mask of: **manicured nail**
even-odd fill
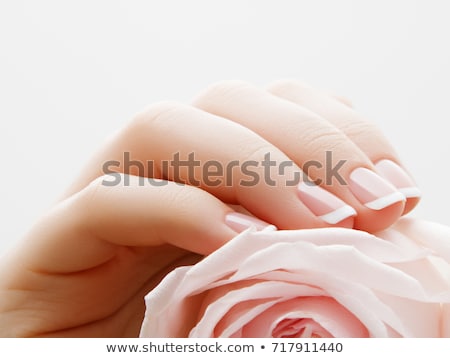
[[[384,178],[396,187],[399,192],[403,193],[406,198],[417,198],[421,196],[421,193],[410,176],[397,164],[390,160],[385,159],[378,162],[375,166],[378,174]]]
[[[336,224],[349,217],[354,216],[358,213],[353,208],[334,195],[319,186],[303,182],[298,185],[298,194],[301,201],[308,207],[310,211],[328,224]]]
[[[257,231],[263,231],[276,230],[276,227],[254,217],[239,213],[235,212],[233,213],[227,214],[225,218],[225,222],[230,228],[239,233],[251,227],[255,227]]]
[[[366,168],[361,167],[352,171],[350,175],[349,187],[354,195],[362,204],[371,209],[376,210],[381,210],[395,203],[406,200],[405,195],[400,192],[391,184],[373,171]]]

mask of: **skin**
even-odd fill
[[[264,90],[243,82],[223,82],[213,86],[197,97],[191,106],[170,102],[156,104],[139,114],[112,138],[95,154],[58,203],[37,222],[22,241],[2,261],[0,268],[0,337],[134,337],[138,335],[145,308],[143,298],[172,269],[181,265],[192,264],[221,246],[237,234],[225,222],[226,215],[237,210],[251,214],[281,229],[295,229],[330,226],[318,218],[298,199],[296,188],[283,185],[287,176],[301,172],[302,164],[309,160],[323,160],[324,151],[332,150],[335,160],[346,159],[342,173],[345,178],[356,167],[374,168],[373,163],[381,159],[390,159],[400,164],[391,146],[377,129],[367,122],[345,102],[296,82],[282,80]],[[185,171],[177,178],[171,169],[166,173],[157,169],[153,174],[124,166],[123,156],[127,151],[134,160],[170,160],[177,151],[183,159],[192,151],[202,163],[213,159],[225,164],[233,160],[262,160],[265,153],[270,152],[276,163],[291,160],[295,163],[284,175],[274,175],[275,187],[261,181],[253,186],[238,185],[244,174],[235,169],[231,184],[212,185],[201,177],[198,167],[195,172],[198,183],[189,179],[189,173]],[[325,188],[354,208],[358,215],[344,220],[336,225],[374,231],[388,227],[417,204],[418,199],[410,199],[377,211],[369,209],[359,203],[346,186],[333,182]],[[113,186],[105,185],[112,177],[103,175],[102,165],[109,160],[117,160],[115,171],[121,175],[121,184]],[[146,181],[142,186],[139,176],[161,178],[158,187]],[[308,172],[312,180],[325,179],[325,171]],[[317,133],[315,139],[306,134]]]

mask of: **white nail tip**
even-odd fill
[[[276,226],[274,225],[269,225],[267,226],[261,230],[259,231],[266,232],[271,232],[276,231],[278,230]]]
[[[365,203],[364,205],[369,208],[375,210],[380,210],[385,208],[397,202],[403,201],[407,201],[405,195],[401,192],[397,191],[395,192],[390,194],[372,201]]]
[[[416,187],[407,187],[405,188],[399,188],[398,191],[399,191],[407,198],[417,198],[421,197],[421,191]]]
[[[348,205],[347,205],[338,209],[326,214],[319,216],[320,220],[321,219],[329,224],[335,224],[349,217],[354,216],[357,214],[355,210],[355,209]]]

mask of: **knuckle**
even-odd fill
[[[210,199],[210,195],[202,189],[194,186],[179,184],[169,185],[159,190],[158,196],[160,199],[163,206],[171,209],[172,213],[176,211],[176,217],[181,218],[187,218],[192,216],[192,208],[195,207],[199,209],[199,203],[206,204]],[[170,221],[174,220],[170,217],[166,218]]]
[[[348,97],[341,95],[337,94],[333,94],[332,97],[339,102],[347,106],[348,107],[352,108],[354,107],[352,101]]]
[[[163,102],[158,102],[151,105],[144,110],[136,114],[131,120],[128,125],[128,127],[139,131],[145,129],[149,128],[154,127],[155,123],[162,121],[170,117],[171,114],[185,108],[185,105],[182,104],[175,101],[161,101]]]
[[[310,88],[312,88],[307,84],[299,80],[289,79],[281,79],[270,84],[268,87],[269,92],[276,94],[291,93],[300,93],[304,90]]]
[[[254,143],[254,145],[250,146],[242,151],[240,158],[242,163],[252,161],[261,162],[267,154],[271,154],[274,158],[278,157],[278,153],[275,147],[274,147],[268,143]]]
[[[250,83],[240,80],[227,80],[223,81],[217,82],[208,87],[193,101],[194,105],[201,108],[206,106],[212,102],[214,102],[218,99],[222,100],[221,101],[229,99],[240,93],[247,88],[252,87]]]
[[[84,224],[91,222],[92,217],[95,216],[98,211],[98,207],[100,199],[101,194],[104,189],[103,184],[104,180],[107,180],[108,175],[103,175],[96,178],[91,181],[81,190],[72,196],[71,200],[68,202],[71,209],[72,216],[74,220]]]
[[[89,182],[77,195],[76,201],[80,202],[85,206],[96,206],[97,203],[105,199],[109,199],[113,191],[117,190],[117,186],[122,190],[126,187],[130,186],[131,187],[135,186],[137,177],[120,172],[113,172],[115,173],[104,174],[97,177]]]
[[[364,120],[356,120],[354,121],[350,121],[340,126],[340,129],[347,135],[352,138],[360,138],[360,140],[367,140],[372,141],[376,138],[384,137],[380,130],[374,123]]]
[[[318,159],[323,157],[327,151],[333,151],[336,149],[347,147],[351,143],[347,136],[346,136],[341,132],[337,130],[326,129],[320,130],[316,129],[311,131],[303,133],[305,143],[308,143],[308,157],[311,158]]]
[[[99,176],[89,182],[83,190],[82,189],[79,196],[79,200],[84,202],[86,206],[91,206],[96,200],[98,196],[103,189],[108,187],[107,183],[111,181],[111,176],[106,174]],[[114,173],[114,175],[123,176],[123,173]]]
[[[177,206],[188,206],[194,202],[195,194],[196,192],[195,187],[190,187],[186,185],[182,185],[178,184],[179,185],[172,185],[165,188],[164,193],[164,198],[166,203],[170,203]]]
[[[314,148],[322,149],[327,149],[334,145],[341,145],[350,141],[348,139],[342,132],[331,130],[322,130],[324,131],[311,132],[308,138],[308,145]]]

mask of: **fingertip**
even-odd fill
[[[206,256],[210,254],[219,249],[226,244],[236,236],[239,234],[234,230],[224,223],[216,223],[215,227],[211,230],[209,230],[205,233],[198,234],[203,236],[201,240],[197,239],[190,240],[191,244],[185,248],[190,251]],[[176,243],[177,246],[182,246],[178,243]]]
[[[219,227],[214,228],[216,232],[222,233],[218,236],[212,234],[208,236],[215,238],[215,239],[209,241],[207,245],[203,244],[198,246],[196,251],[204,255],[208,255],[215,251],[227,243],[235,237],[246,230],[251,229],[258,231],[273,231],[278,230],[276,226],[268,223],[253,216],[234,211],[230,211],[225,213],[223,220],[219,225]]]
[[[354,228],[355,218],[353,217],[349,217],[335,224],[331,225],[333,227],[339,227],[351,229]]]
[[[233,230],[237,233],[240,233],[246,229],[253,228],[259,231],[265,230],[273,225],[270,224],[255,217],[241,213],[235,212],[230,212],[225,217],[225,223]]]
[[[377,162],[376,162],[375,166],[377,173],[392,184],[400,192],[405,196],[406,200],[405,207],[403,212],[403,216],[408,213],[417,205],[420,200],[421,196],[421,192],[416,185],[410,174],[398,164],[391,160],[387,159],[383,159]]]
[[[405,215],[412,211],[417,205],[420,201],[421,198],[419,197],[414,197],[410,198],[407,198],[404,209],[402,215]]]
[[[362,213],[356,217],[355,216],[354,229],[366,231],[371,233],[385,229],[393,224],[400,218],[404,211],[405,205],[405,201],[400,201],[395,203],[380,210],[365,209],[363,213]]]
[[[297,188],[297,195],[304,205],[306,205],[309,210],[320,219],[327,224],[332,225],[338,224],[344,221],[348,218],[355,216],[357,214],[354,208],[347,204],[336,196],[331,193],[320,186],[308,184],[302,181]]]

